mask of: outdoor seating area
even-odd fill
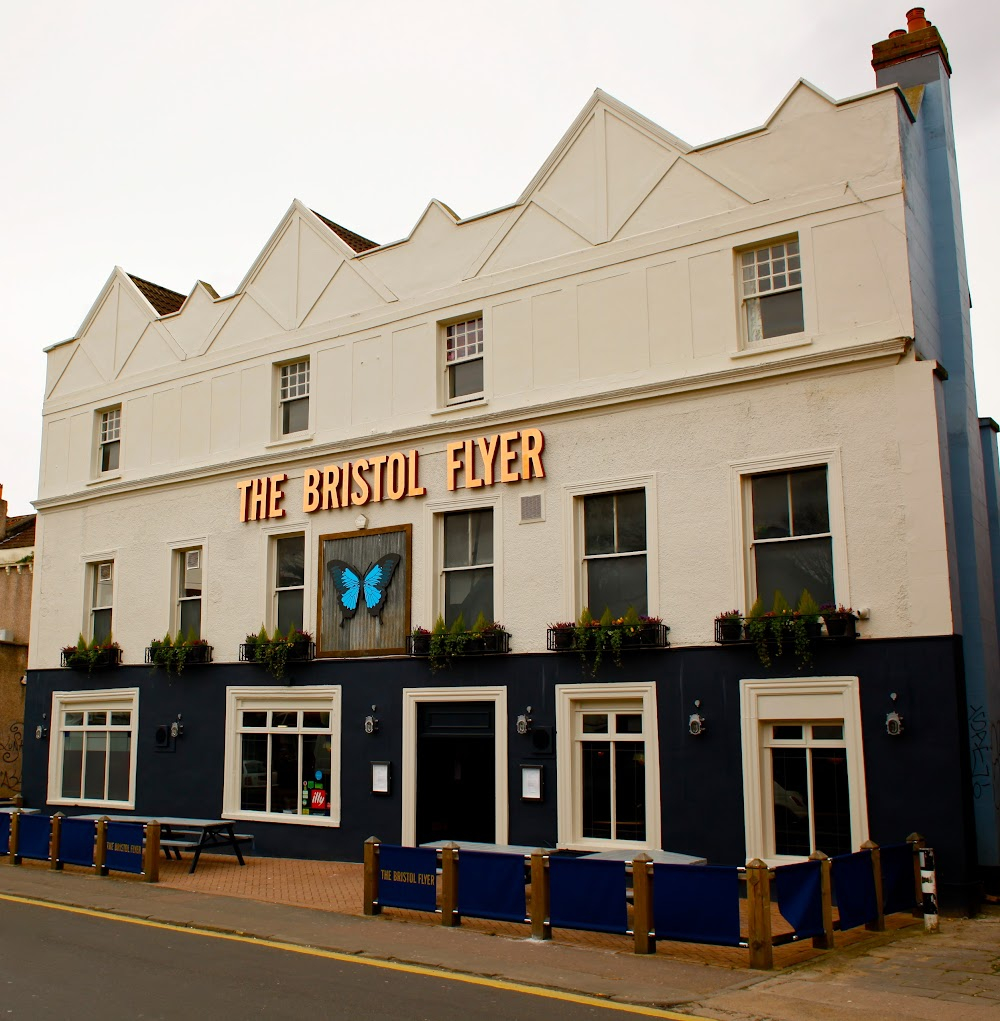
[[[860,928],[883,931],[887,914],[921,912],[920,838],[914,834],[907,842],[880,848],[870,842],[857,852],[829,858],[819,852],[806,861],[771,868],[757,859],[744,867],[657,862],[649,855],[638,853],[630,861],[544,852],[494,851],[455,846],[413,848],[383,844],[373,837],[365,845],[364,913],[376,914],[389,907],[438,914],[442,926],[460,925],[464,916],[528,924],[533,938],[550,939],[554,928],[631,935],[636,953],[655,953],[657,940],[746,949],[752,968],[768,969],[774,967],[774,948],[809,939],[821,951],[835,947],[835,933]]]

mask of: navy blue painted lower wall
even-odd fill
[[[497,722],[498,741],[505,728],[509,758],[509,841],[518,844],[555,846],[557,833],[555,741],[549,751],[536,751],[531,736],[516,734],[516,718],[530,704],[535,728],[555,728],[555,685],[593,681],[574,654],[543,653],[466,659],[434,675],[423,660],[396,659],[319,661],[295,666],[292,685],[337,684],[342,685],[342,825],[336,829],[240,820],[238,829],[255,834],[258,854],[359,861],[368,835],[398,843],[401,832],[402,688],[506,684],[509,720]],[[959,909],[969,904],[978,885],[960,637],[826,644],[817,653],[813,674],[859,676],[870,834],[879,843],[894,843],[919,830],[937,850],[942,904]],[[625,657],[622,668],[603,666],[596,680],[656,681],[660,748],[662,848],[708,857],[712,863],[743,863],[745,857],[739,680],[795,674],[786,662],[764,671],[748,646],[638,651]],[[28,806],[46,805],[48,740],[33,737],[37,725],[48,727],[52,691],[138,686],[140,690],[136,802],[138,814],[219,817],[222,805],[226,686],[273,685],[273,678],[250,664],[214,664],[186,669],[180,677],[138,666],[89,675],[65,670],[29,671],[26,696],[23,792]],[[526,761],[545,764],[545,799],[540,803],[520,801],[520,765]],[[181,713],[185,731],[170,754],[155,750],[155,727],[176,720]],[[394,773],[391,795],[371,794],[371,760],[390,760]],[[885,715],[894,709],[904,717],[905,731],[899,738],[886,734]],[[707,721],[704,735],[688,734],[688,716],[697,710]],[[380,724],[377,734],[366,735],[363,722],[375,703]]]

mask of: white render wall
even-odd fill
[[[113,273],[75,339],[51,348],[45,405],[32,667],[55,666],[59,651],[85,624],[84,562],[106,556],[116,559],[115,630],[129,663],[169,624],[171,547],[202,544],[206,552],[204,631],[224,661],[265,616],[265,536],[305,523],[312,558],[305,605],[314,608],[317,535],[351,529],[353,511],[300,514],[303,469],[411,447],[419,449],[427,497],[365,507],[372,527],[413,522],[413,624],[433,622],[432,514],[491,499],[499,511],[497,613],[512,630],[516,651],[544,648],[544,625],[578,613],[568,486],[652,477],[657,571],[650,567],[650,611],[664,615],[674,644],[708,644],[715,614],[734,605],[745,610],[733,464],[833,450],[838,463],[847,558],[837,566],[839,600],[872,608],[862,633],[873,636],[952,633],[934,362],[915,362],[907,344],[913,334],[899,150],[900,95],[889,88],[837,105],[800,82],[763,128],[695,150],[598,92],[514,206],[464,222],[432,202],[408,239],[358,256],[304,206],[295,202],[234,295],[221,299],[199,282],[179,312],[160,319],[121,269]],[[805,333],[747,350],[742,337],[735,250],[794,234],[802,247]],[[445,442],[526,426],[545,430],[547,479],[453,494],[444,489]],[[485,402],[441,408],[441,321],[481,313],[485,319]],[[288,442],[273,435],[274,363],[305,356],[311,360],[310,434]],[[239,525],[235,480],[287,469],[286,520]],[[122,404],[122,467],[110,477],[95,477],[96,412]],[[544,491],[545,522],[519,525],[519,497]]]

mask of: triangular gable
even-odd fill
[[[59,395],[87,389],[103,383],[107,381],[81,346],[77,346],[67,366],[53,390],[53,395]]]
[[[125,363],[122,367],[119,376],[138,375],[145,372],[166,367],[177,362],[176,354],[162,334],[155,325],[150,324],[139,338]]]
[[[221,299],[212,287],[203,281],[198,281],[178,313],[161,321],[160,326],[167,331],[176,344],[189,356],[198,355],[204,351],[223,320],[234,308],[237,301],[233,298]]]
[[[345,262],[340,266],[311,309],[303,325],[312,325],[330,321],[384,304],[381,298],[355,271],[353,266]]]
[[[274,336],[283,332],[283,328],[248,294],[241,294],[236,299],[236,306],[212,339],[210,350],[225,349],[246,345],[265,338]]]
[[[507,230],[502,240],[492,253],[490,259],[482,268],[482,273],[495,273],[586,249],[590,242],[551,213],[532,202],[526,205],[514,224]]]

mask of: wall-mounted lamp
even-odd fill
[[[533,723],[531,715],[532,707],[528,705],[525,712],[517,717],[516,724],[516,730],[519,735],[525,735],[531,732]]]
[[[377,707],[374,703],[371,707],[371,714],[365,717],[364,728],[366,734],[373,735],[377,733],[379,729],[379,721],[375,714]]]
[[[688,731],[693,736],[701,736],[705,733],[706,727],[706,720],[700,713],[696,712],[688,716]],[[697,710],[701,705],[701,699],[695,699],[694,705]]]
[[[888,735],[894,737],[900,736],[903,732],[903,717],[896,711],[891,711],[886,716],[886,730]],[[890,694],[891,701],[895,702],[898,697],[896,691]]]
[[[177,720],[170,723],[170,736],[175,739],[184,734],[184,725],[182,722],[182,714],[177,714]]]
[[[48,728],[44,723],[37,726],[36,727],[34,732],[36,740],[42,740],[48,736]],[[47,718],[47,714],[43,713],[41,718],[44,722]]]

